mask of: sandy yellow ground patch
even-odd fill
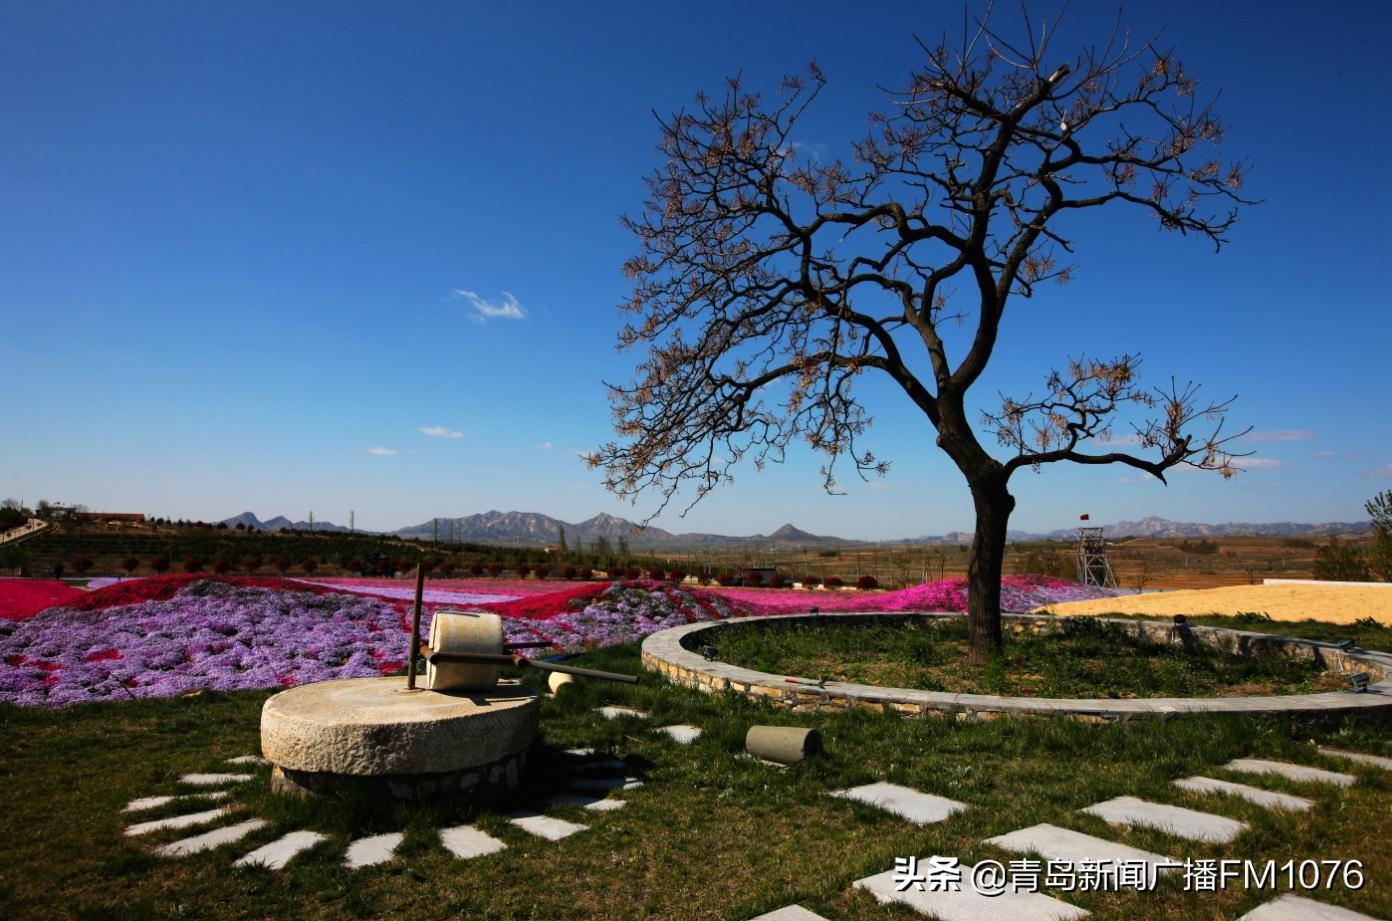
[[[1263,613],[1278,621],[1316,620],[1339,624],[1347,624],[1369,616],[1386,625],[1392,625],[1392,586],[1376,584],[1364,586],[1332,585],[1278,585],[1236,586],[1208,589],[1150,593],[1055,605],[1048,608],[1054,614],[1071,616],[1119,613],[1168,617],[1178,614],[1193,616],[1212,615],[1231,616],[1246,612]]]

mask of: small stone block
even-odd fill
[[[871,893],[879,902],[887,904],[897,902],[906,905],[924,915],[943,921],[997,921],[1007,918],[1011,921],[1068,921],[1089,916],[1086,910],[1039,893],[1007,891],[999,895],[988,895],[977,892],[971,883],[974,868],[963,865],[960,889],[956,891],[920,891],[913,885],[901,892],[896,881],[896,872],[892,870],[856,881],[854,885]],[[927,865],[927,858],[920,860],[920,868]]]
[[[237,773],[195,773],[181,776],[177,781],[182,784],[198,786],[214,786],[235,783],[242,783],[252,779],[252,775]]]
[[[594,750],[591,748],[574,748],[565,750],[565,754],[581,757],[586,757],[594,754]]]
[[[225,759],[228,764],[249,764],[264,765],[268,763],[266,760],[256,755],[249,754]]]
[[[634,777],[586,777],[573,780],[568,785],[571,789],[584,790],[603,791],[632,789],[643,785],[643,781]]]
[[[198,801],[202,802],[222,800],[230,795],[229,790],[177,795],[168,795],[139,798],[131,801],[123,808],[122,812],[133,812],[151,809],[174,802]]]
[[[157,848],[156,852],[162,856],[179,857],[208,850],[237,841],[249,834],[265,826],[267,822],[262,819],[252,819],[238,824],[215,829],[196,836],[174,842]]]
[[[587,826],[533,812],[517,812],[509,816],[509,821],[531,834],[553,841],[561,840],[580,831],[586,830]]]
[[[824,917],[795,904],[774,910],[751,919],[749,921],[828,921]]]
[[[187,828],[211,822],[230,814],[231,810],[227,808],[218,808],[209,810],[140,823],[127,827],[123,833],[127,836],[135,836],[159,830]]]
[[[505,849],[505,843],[473,827],[465,825],[441,829],[440,840],[444,847],[460,859],[469,859],[494,853]]]
[[[288,833],[280,838],[248,853],[233,863],[236,867],[261,866],[270,870],[280,870],[296,856],[323,841],[327,840],[327,835],[312,831],[301,830]]]
[[[701,735],[702,731],[701,727],[679,724],[661,727],[661,731],[665,733],[676,742],[682,744],[689,744],[693,742]],[[790,906],[795,908],[798,906]]]
[[[1244,758],[1234,760],[1223,766],[1225,769],[1244,773],[1273,774],[1298,782],[1321,782],[1344,786],[1352,786],[1356,781],[1356,777],[1352,775],[1284,762]]]
[[[355,869],[380,864],[393,859],[395,850],[401,843],[404,837],[402,833],[388,833],[360,839],[352,842],[347,849],[344,861],[346,868]]]
[[[931,794],[923,793],[910,788],[885,782],[878,782],[831,793],[830,795],[858,801],[892,813],[916,824],[923,825],[944,821],[954,814],[968,808],[965,804]]]
[[[1362,753],[1326,748],[1318,748],[1320,753],[1330,757],[1353,761],[1374,766],[1385,770],[1392,771],[1392,758],[1383,757]]]
[[[1201,776],[1193,776],[1174,781],[1174,785],[1193,792],[1209,794],[1224,794],[1233,795],[1266,808],[1296,811],[1309,810],[1313,805],[1312,801],[1302,798],[1249,786]]]
[[[580,794],[566,794],[562,793],[549,796],[546,801],[550,805],[578,805],[586,809],[594,811],[611,811],[623,808],[627,804],[625,800],[610,798],[601,798]]]
[[[1329,905],[1296,895],[1285,894],[1256,908],[1241,917],[1238,921],[1379,921],[1373,917],[1346,909]]]
[[[1191,840],[1218,843],[1228,843],[1248,827],[1244,823],[1225,817],[1165,804],[1149,802],[1135,797],[1123,796],[1086,807],[1081,811],[1099,817],[1111,824],[1145,826]]]
[[[629,708],[617,706],[605,706],[597,709],[599,713],[608,719],[617,719],[627,717],[642,719],[646,719],[648,715],[647,713]]]
[[[1061,827],[1043,823],[989,839],[984,842],[1020,854],[1036,853],[1046,860],[1076,863],[1091,861],[1103,866],[1104,872],[1109,876],[1118,875],[1120,864],[1142,862],[1148,866],[1147,882],[1153,882],[1156,874],[1166,869],[1172,869],[1180,865],[1171,858]]]

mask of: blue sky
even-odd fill
[[[243,511],[345,521],[380,530],[493,508],[543,511],[572,521],[603,511],[639,518],[645,512],[609,497],[577,455],[610,436],[602,380],[624,380],[634,358],[615,354],[616,305],[628,291],[618,266],[635,248],[617,218],[639,208],[656,135],[652,111],[669,112],[737,70],[759,88],[815,58],[831,82],[804,125],[805,140],[836,154],[866,129],[865,114],[917,63],[913,32],[934,36],[961,15],[954,3],[881,3],[872,15],[843,4],[126,3],[1,2],[0,31],[0,327],[4,333],[0,493],[175,517],[219,518]],[[1363,499],[1392,485],[1392,437],[1386,424],[1388,315],[1379,262],[1389,252],[1386,81],[1381,44],[1392,14],[1379,2],[1167,3],[1127,11],[1136,33],[1160,29],[1207,90],[1222,88],[1228,150],[1254,161],[1247,190],[1267,202],[1247,212],[1224,251],[1160,232],[1139,215],[1113,212],[1078,223],[1077,280],[1013,306],[982,393],[1026,391],[1069,355],[1143,352],[1148,381],[1197,378],[1213,396],[1240,394],[1232,421],[1256,428],[1259,465],[1233,482],[1184,473],[1163,488],[1116,468],[1052,468],[1016,475],[1014,526],[1034,530],[1154,514],[1182,520],[1361,520]],[[887,388],[865,388],[877,420],[867,443],[894,465],[887,480],[833,498],[820,492],[816,458],[801,453],[761,474],[749,469],[682,519],[669,512],[655,523],[672,530],[766,533],[784,522],[849,537],[892,538],[970,528],[971,502],[920,414]],[[1073,2],[1070,27],[1095,34],[1114,16],[1114,4]]]

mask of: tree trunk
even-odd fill
[[[1016,503],[1003,479],[991,478],[971,485],[976,515],[976,522],[968,569],[968,609],[967,613],[971,661],[980,665],[1001,649],[1002,633],[1000,602],[1003,562],[1009,517]]]

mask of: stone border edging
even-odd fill
[[[965,720],[985,720],[1007,716],[1040,715],[1100,723],[1146,718],[1164,718],[1181,713],[1224,713],[1262,716],[1284,714],[1333,714],[1392,707],[1392,654],[1360,649],[1344,653],[1336,644],[1217,627],[1187,626],[1190,635],[1202,642],[1236,653],[1253,646],[1277,644],[1287,653],[1324,662],[1326,668],[1344,673],[1368,671],[1375,680],[1365,693],[1339,692],[1223,698],[1182,698],[1086,699],[1034,698],[936,692],[828,681],[823,685],[811,679],[765,673],[706,659],[689,648],[702,633],[718,631],[734,625],[746,626],[801,619],[828,620],[938,618],[965,616],[960,614],[866,612],[778,615],[692,623],[651,634],[642,642],[641,655],[644,666],[676,682],[709,692],[734,692],[797,712],[862,708],[919,716],[935,716]],[[1176,640],[1174,624],[1101,617],[1102,622],[1129,626],[1138,633],[1167,642]],[[1042,615],[1004,614],[1005,623],[1011,630],[1038,630],[1060,619]]]

